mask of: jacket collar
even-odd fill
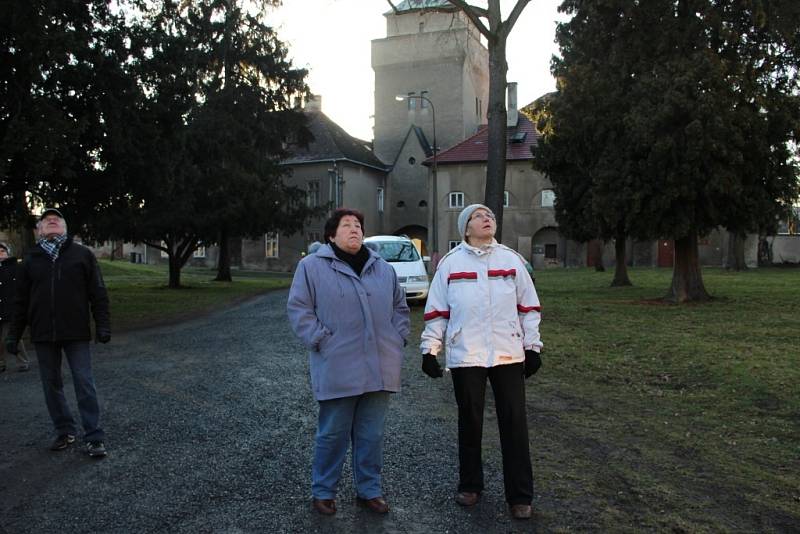
[[[63,243],[60,248],[60,253],[63,253],[73,242],[73,237],[67,234],[66,239]],[[37,244],[31,248],[28,252],[28,254],[35,255],[48,254]]]
[[[355,274],[347,263],[338,258],[332,248],[329,244],[323,244],[313,255],[330,260],[332,268],[344,274],[355,276]],[[374,251],[367,247],[367,250],[370,256],[367,260],[362,271],[363,274],[366,270],[381,257]]]
[[[480,257],[480,256],[484,255],[489,254],[496,248],[501,245],[493,238],[490,244],[479,247],[475,247],[469,244],[465,241],[462,241],[461,246],[463,248],[468,252]]]

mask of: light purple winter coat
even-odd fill
[[[330,245],[325,245],[299,262],[290,291],[287,306],[289,321],[295,333],[309,349],[311,378],[314,396],[318,401],[359,395],[368,392],[381,391],[398,392],[400,388],[400,372],[402,363],[404,342],[410,331],[409,309],[393,268],[372,250],[359,278],[350,266],[336,257]]]

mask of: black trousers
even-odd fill
[[[531,503],[533,494],[533,480],[529,450],[524,381],[524,363],[519,363],[488,368],[478,367],[451,368],[451,373],[458,409],[459,471],[459,492],[481,492],[484,488],[484,481],[481,451],[486,382],[487,378],[491,384],[495,401],[501,445],[506,502],[510,505]]]

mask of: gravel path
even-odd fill
[[[289,329],[285,312],[285,290],[263,296],[231,309],[185,323],[116,336],[108,346],[93,345],[95,374],[101,401],[110,457],[91,461],[80,446],[58,454],[46,450],[52,436],[35,364],[30,373],[6,372],[0,379],[0,533],[99,532],[497,532],[550,530],[554,525],[509,520],[503,498],[500,461],[491,404],[486,411],[486,493],[474,510],[462,510],[452,501],[457,480],[456,415],[450,380],[430,380],[419,371],[416,345],[421,321],[420,308],[413,308],[414,333],[406,352],[403,393],[393,396],[388,418],[383,487],[392,511],[383,518],[357,506],[348,467],[340,486],[337,515],[329,519],[310,512],[310,465],[317,408],[310,392],[306,353]],[[71,405],[77,413],[68,375],[65,379]],[[547,509],[553,507],[552,496],[541,501]]]

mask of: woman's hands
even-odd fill
[[[542,361],[539,353],[533,350],[525,350],[525,378],[529,377],[536,373],[542,365]]]
[[[422,369],[425,374],[432,378],[438,378],[443,376],[443,371],[435,356],[429,353],[423,355]]]

